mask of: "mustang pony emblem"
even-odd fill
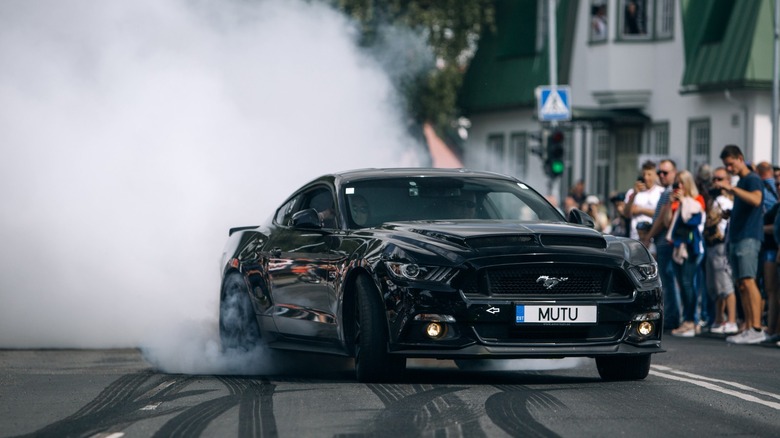
[[[536,281],[538,283],[543,283],[543,287],[547,289],[551,289],[558,284],[564,281],[568,280],[568,277],[559,277],[539,276]]]

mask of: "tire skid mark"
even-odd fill
[[[68,418],[73,419],[79,418],[104,409],[116,403],[117,400],[123,400],[149,379],[153,374],[149,371],[143,371],[138,373],[125,375],[121,377],[107,387],[94,399],[78,411]]]
[[[277,428],[273,410],[273,396],[276,386],[267,379],[259,379],[240,377],[216,377],[225,386],[229,394],[188,408],[167,422],[154,436],[159,437],[188,437],[201,435],[211,422],[237,405],[239,414],[238,422],[239,428],[239,436],[250,436],[254,437],[277,436]]]
[[[368,386],[386,407],[378,413],[370,424],[371,429],[366,431],[366,435],[378,436],[385,435],[392,430],[394,435],[409,436],[431,435],[438,436],[456,436],[479,437],[485,436],[479,423],[481,411],[463,402],[455,393],[466,387],[438,386],[418,384],[404,385],[373,384]],[[399,425],[403,427],[399,432]]]
[[[545,412],[567,409],[566,405],[552,395],[520,385],[495,385],[501,391],[489,397],[485,403],[486,414],[495,424],[511,436],[524,437],[552,437],[558,435],[534,418],[532,411]]]
[[[193,407],[187,409],[163,425],[152,437],[186,437],[199,436],[212,421],[237,404],[236,396],[232,395],[227,395],[201,403]]]
[[[90,437],[97,434],[121,430],[128,425],[138,421],[170,414],[181,410],[181,408],[153,410],[141,410],[146,406],[172,400],[182,396],[177,393],[188,384],[190,377],[176,376],[173,383],[157,392],[149,393],[151,389],[160,384],[159,379],[150,384],[146,384],[154,374],[148,371],[136,373],[122,376],[108,386],[97,396],[74,414],[25,436]]]
[[[267,379],[252,380],[251,391],[245,392],[242,396],[239,414],[240,436],[273,437],[277,436],[278,432],[275,418],[273,410],[273,396],[275,392],[276,386]]]

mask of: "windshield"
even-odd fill
[[[343,188],[346,205],[346,215],[352,228],[374,227],[386,222],[400,221],[463,220],[563,221],[561,214],[536,192],[524,184],[505,180],[485,178],[423,177],[406,178],[378,179],[348,183]]]

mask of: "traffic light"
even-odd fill
[[[556,129],[549,133],[547,139],[545,167],[545,171],[549,177],[554,178],[558,177],[563,174],[564,168],[564,143],[565,137],[563,131]]]

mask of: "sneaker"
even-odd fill
[[[726,324],[715,323],[710,329],[709,332],[713,334],[724,334],[725,330]]]
[[[710,333],[717,334],[726,334],[730,335],[739,333],[739,329],[736,323],[726,322],[726,323],[714,325],[710,330]]]
[[[761,331],[756,331],[752,329],[748,329],[737,335],[726,337],[726,342],[730,343],[739,344],[758,344],[765,340],[766,336],[765,332]]]
[[[681,325],[677,328],[671,331],[672,336],[681,337],[694,337],[696,334],[696,326],[691,322],[686,321]]]
[[[736,323],[732,322],[726,322],[726,323],[722,325],[722,333],[731,335],[732,334],[737,334],[739,331],[738,325]]]

